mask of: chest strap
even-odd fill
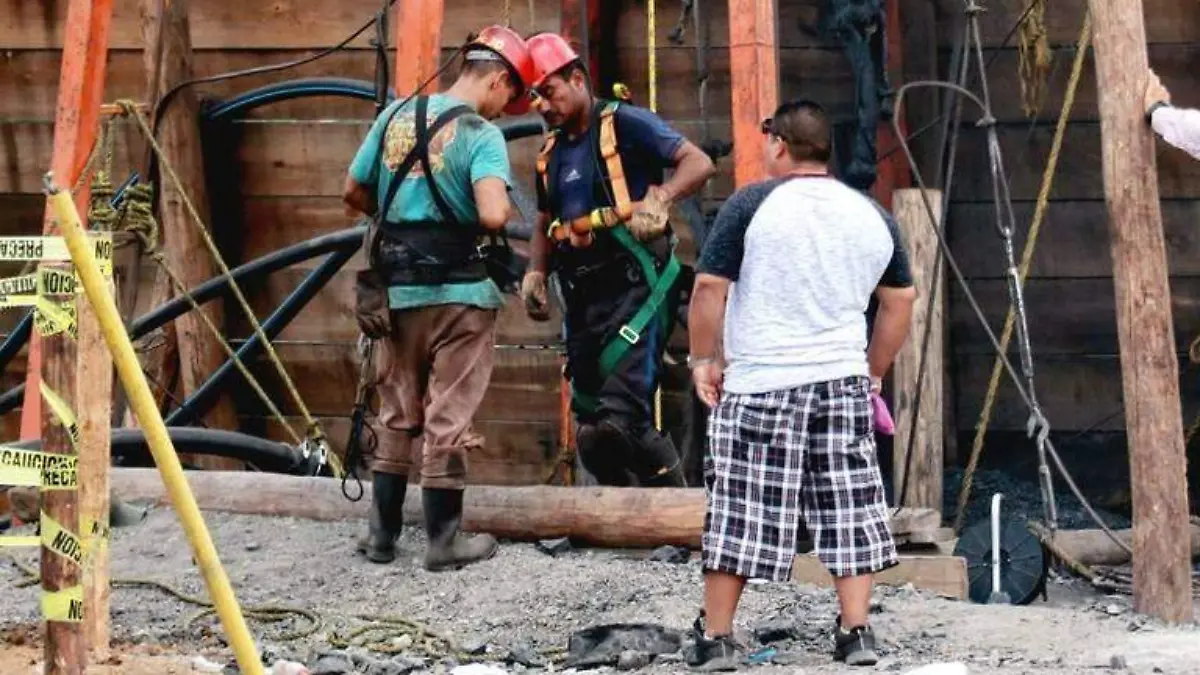
[[[670,318],[663,303],[675,285],[681,271],[681,265],[674,254],[669,255],[661,275],[656,269],[654,258],[644,246],[639,243],[624,226],[611,229],[614,238],[635,258],[651,291],[646,300],[628,322],[622,325],[602,350],[598,362],[600,378],[605,380],[611,375],[633,345],[637,344],[652,320],[658,318],[664,341],[670,325]],[[573,386],[572,395],[576,407],[586,411],[594,411],[599,404],[593,393],[577,391]]]
[[[622,161],[619,154],[615,125],[615,114],[618,104],[610,103],[604,106],[599,115],[599,149],[606,168],[608,186],[615,204],[595,209],[587,215],[565,222],[560,219],[553,220],[548,229],[548,235],[555,241],[565,240],[568,235],[568,228],[581,236],[594,229],[607,229],[626,222],[632,217],[634,205],[630,197]],[[546,195],[550,195],[550,179],[549,172],[550,160],[560,132],[555,132],[549,136],[538,156],[536,167]]]

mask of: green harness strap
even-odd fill
[[[603,349],[599,358],[599,368],[601,379],[605,379],[612,373],[631,347],[639,341],[643,332],[655,316],[659,317],[664,334],[670,323],[667,313],[660,311],[667,296],[679,276],[681,265],[672,251],[661,275],[656,272],[654,259],[644,246],[637,242],[625,226],[619,225],[609,230],[617,241],[632,254],[638,263],[647,282],[651,287],[651,293],[629,322],[621,326],[617,333]],[[577,391],[572,385],[572,397],[578,408],[592,412],[599,406],[596,397]]]

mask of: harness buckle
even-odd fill
[[[622,325],[618,331],[619,336],[632,345],[637,343],[640,339],[640,334],[627,325]]]

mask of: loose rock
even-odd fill
[[[650,561],[676,564],[680,564],[688,562],[690,558],[690,550],[685,547],[680,547],[669,545],[665,545],[654,549],[648,557]]]
[[[625,651],[620,654],[617,665],[618,670],[627,671],[636,670],[648,666],[651,661],[651,656],[645,652],[631,651]]]
[[[539,550],[551,556],[557,556],[571,551],[573,547],[569,539],[564,537],[563,538],[551,539],[538,541],[536,545]]]
[[[1119,654],[1111,655],[1109,666],[1111,670],[1125,670],[1127,667],[1127,660],[1123,655]]]
[[[794,621],[787,619],[775,619],[761,624],[754,629],[754,636],[760,643],[765,644],[785,640],[798,638],[800,634],[799,628]]]
[[[351,658],[347,655],[343,653],[327,653],[320,656],[310,669],[311,675],[346,675],[354,671],[355,667]]]

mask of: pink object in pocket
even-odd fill
[[[870,397],[872,406],[875,429],[879,433],[890,436],[895,434],[895,424],[885,402],[877,392],[871,392]]]

